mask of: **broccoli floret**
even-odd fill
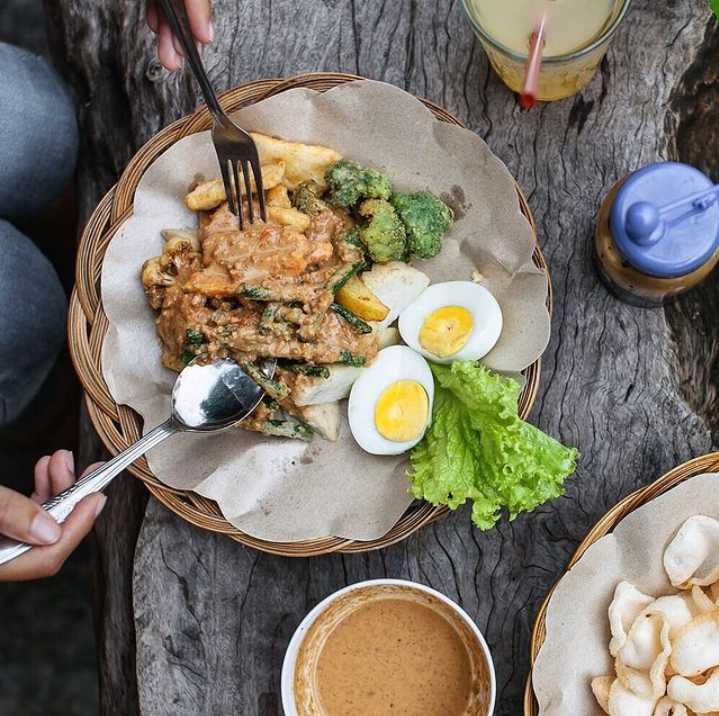
[[[388,201],[381,199],[368,199],[361,204],[357,213],[369,221],[360,228],[360,238],[373,261],[382,263],[403,258],[406,253],[406,234],[403,224],[392,206]]]
[[[329,209],[328,205],[320,198],[322,191],[321,187],[314,181],[309,181],[301,184],[294,191],[292,195],[292,205],[300,211],[310,216],[313,216]]]
[[[390,200],[405,227],[407,235],[409,252],[421,258],[427,259],[436,256],[440,251],[442,238],[451,226],[454,220],[452,209],[432,193],[424,192],[394,194]]]
[[[351,208],[364,199],[389,199],[392,190],[389,179],[380,172],[360,165],[350,160],[340,160],[329,167],[326,172],[325,179],[329,187],[328,201],[333,205],[345,208]]]

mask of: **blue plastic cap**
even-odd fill
[[[640,272],[662,278],[673,278],[690,273],[704,264],[719,247],[719,201],[701,213],[690,212],[691,207],[680,207],[665,216],[660,215],[659,208],[701,191],[710,189],[713,185],[710,179],[694,167],[676,162],[664,162],[650,165],[630,175],[618,192],[610,214],[610,227],[616,245],[625,260]]]

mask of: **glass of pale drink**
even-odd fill
[[[537,98],[542,101],[558,100],[573,95],[589,83],[606,53],[610,42],[630,6],[631,0],[462,0],[473,27],[487,54],[493,68],[508,87],[516,92],[522,92],[532,36],[544,16],[545,26],[543,56],[539,79]]]

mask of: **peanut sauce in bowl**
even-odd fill
[[[423,585],[397,580],[378,580],[356,584],[333,594],[309,613],[293,637],[283,663],[282,684],[283,705],[287,716],[378,716],[389,714],[408,716],[487,716],[493,712],[495,693],[494,670],[486,643],[470,617],[447,597]]]

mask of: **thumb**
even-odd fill
[[[51,545],[58,541],[62,533],[61,527],[53,518],[37,504],[28,498],[10,489],[0,486],[0,533],[21,541],[36,545]]]
[[[71,553],[91,529],[95,520],[105,503],[105,495],[94,493],[81,500],[75,507],[64,523],[62,531],[62,538],[52,545],[35,548],[18,558],[0,567],[0,581],[18,581],[48,577],[56,574]]]

